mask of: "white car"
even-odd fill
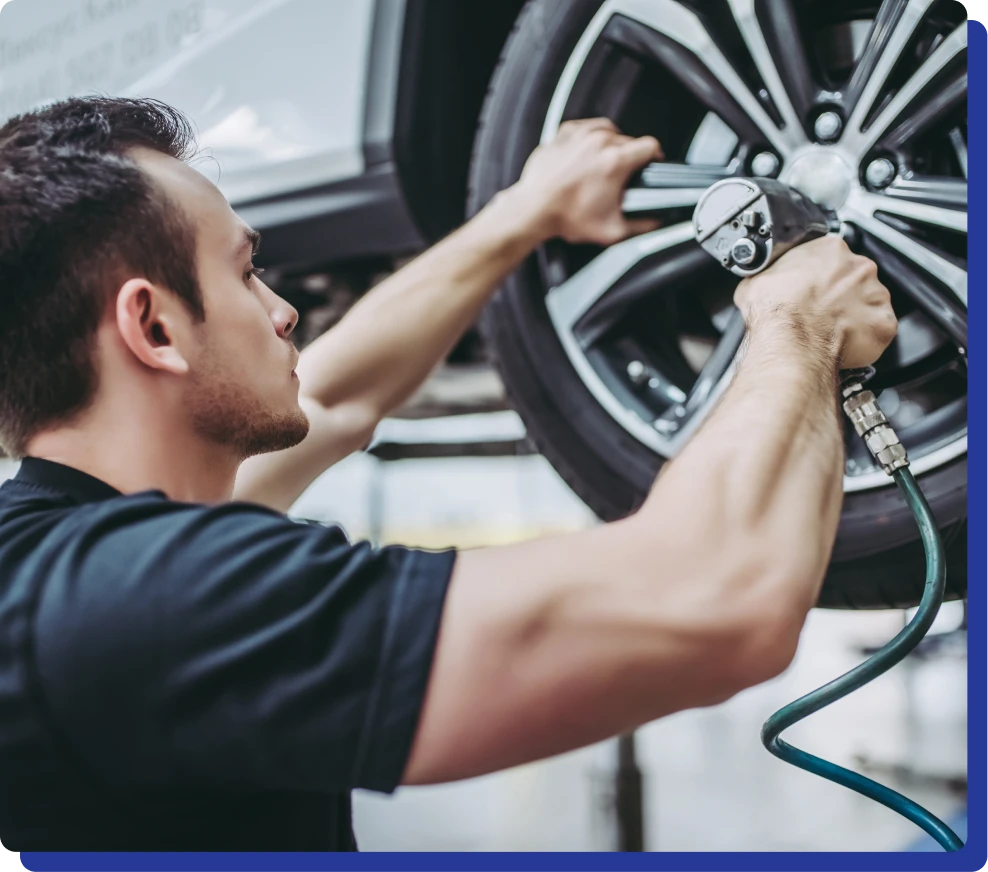
[[[839,213],[891,289],[900,321],[899,336],[879,363],[876,384],[948,540],[949,590],[958,597],[966,590],[967,238],[967,31],[964,7],[948,0],[532,0],[143,0],[13,0],[0,11],[0,118],[62,96],[96,91],[158,97],[190,114],[214,163],[203,164],[247,222],[264,231],[263,259],[280,279],[278,288],[305,312],[326,301],[336,285],[311,276],[361,276],[436,241],[518,176],[526,156],[566,118],[608,114],[628,133],[657,135],[668,158],[635,178],[625,207],[662,216],[662,230],[608,250],[551,242],[508,281],[482,320],[485,341],[532,439],[579,495],[604,519],[619,517],[638,505],[662,463],[674,456],[716,400],[729,374],[732,278],[694,244],[688,218],[702,190],[728,174],[773,176],[792,183],[821,172],[844,197]],[[820,605],[875,608],[914,604],[924,582],[922,550],[912,518],[896,490],[849,433],[843,517]]]

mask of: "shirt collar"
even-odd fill
[[[13,480],[39,486],[66,494],[79,503],[95,502],[122,496],[121,492],[101,480],[74,468],[52,461],[26,456],[21,462],[19,470]]]

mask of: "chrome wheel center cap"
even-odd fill
[[[837,210],[846,202],[855,178],[853,171],[841,157],[832,151],[819,150],[808,153],[796,159],[783,175],[782,179],[817,204],[827,209]]]

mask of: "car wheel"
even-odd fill
[[[667,158],[636,177],[625,204],[630,211],[661,217],[662,229],[604,249],[553,241],[541,247],[507,282],[484,315],[483,326],[494,359],[532,439],[577,494],[605,521],[622,517],[639,506],[660,467],[694,434],[729,380],[740,323],[731,302],[736,280],[694,242],[689,220],[700,193],[713,182],[730,175],[774,175],[812,194],[821,177],[848,190],[839,212],[863,251],[876,261],[900,320],[900,334],[877,365],[876,392],[904,444],[948,542],[948,594],[956,598],[966,591],[967,274],[966,269],[967,126],[966,14],[959,2],[937,0],[529,0],[504,50],[481,117],[471,173],[470,213],[518,179],[527,156],[566,119],[607,115],[627,134],[658,136]],[[915,522],[895,488],[848,428],[844,509],[820,606],[846,608],[904,607],[918,603],[925,575]]]

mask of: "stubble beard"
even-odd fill
[[[256,455],[288,449],[300,443],[310,431],[310,421],[299,405],[285,412],[276,413],[264,407],[260,400],[243,386],[221,378],[196,379],[195,389],[189,401],[189,411],[194,429],[201,436],[211,442],[230,448],[241,461]]]

